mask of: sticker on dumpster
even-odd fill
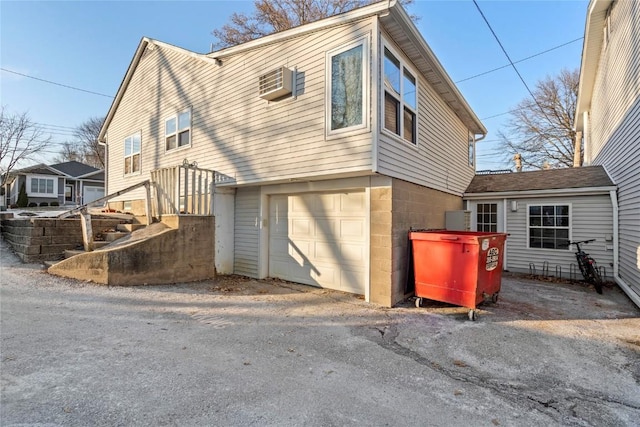
[[[489,245],[489,241],[488,239],[484,239],[482,242],[482,247],[481,245],[482,251],[486,251],[488,249]]]
[[[487,271],[491,271],[497,268],[499,259],[499,249],[496,247],[491,247],[487,253],[486,264],[486,269]]]

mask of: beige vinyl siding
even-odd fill
[[[247,187],[238,189],[235,198],[235,214],[234,237],[234,273],[251,277],[258,277],[258,272],[260,221],[260,187]]]
[[[613,252],[612,248],[607,249],[607,245],[612,245],[613,241],[604,239],[613,235],[612,208],[609,195],[598,195],[596,196],[557,197],[518,199],[518,210],[514,212],[507,208],[507,230],[508,236],[506,245],[507,257],[507,264],[506,269],[513,271],[528,272],[530,263],[534,264],[538,273],[542,273],[542,269],[545,261],[549,263],[549,274],[555,274],[556,265],[561,267],[564,276],[568,276],[570,265],[576,263],[573,247],[569,250],[557,250],[534,248],[528,248],[528,234],[527,213],[529,205],[570,205],[570,239],[574,241],[586,240],[595,238],[596,242],[585,245],[583,249],[596,260],[599,266],[605,266],[608,277],[612,275]]]
[[[368,174],[371,169],[371,129],[342,137],[325,140],[325,52],[363,36],[370,37],[371,19],[313,33],[221,59],[221,66],[160,45],[145,53],[132,78],[108,131],[110,168],[109,193],[147,177],[151,169],[181,164],[184,158],[198,163],[199,167],[213,169],[236,178],[238,184],[363,171]],[[269,102],[258,97],[258,76],[281,66],[296,68],[296,96]],[[164,153],[164,118],[189,107],[192,112],[191,147]],[[140,130],[142,134],[142,177],[123,177],[123,142],[125,137]]]
[[[640,26],[640,3],[636,1],[616,1],[612,10],[611,21],[611,35],[608,45],[603,48],[591,102],[590,132],[589,145],[585,158],[593,164],[603,165],[618,188],[619,222],[619,276],[640,295],[640,119],[640,38],[637,33]]]
[[[413,67],[412,72],[418,76],[418,141],[417,146],[381,130],[378,145],[378,169],[379,173],[442,191],[460,194],[467,188],[475,173],[474,167],[468,164],[468,130],[462,122],[435,91],[422,75],[416,73]],[[384,128],[383,112],[381,106],[380,129]],[[385,93],[381,82],[377,82],[379,93]],[[402,60],[411,66],[406,57],[402,56]],[[389,36],[382,36],[390,43]],[[397,46],[390,44],[398,51]]]

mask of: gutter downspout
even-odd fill
[[[507,228],[508,200],[509,199],[505,198],[503,200],[503,219],[502,217],[503,223],[503,233],[508,234]],[[503,271],[508,271],[508,267],[507,256],[508,255],[507,246],[507,238],[504,243],[503,254]]]
[[[613,249],[614,269],[613,278],[618,285],[637,306],[640,307],[640,296],[626,283],[619,276],[619,211],[616,190],[611,190],[610,195],[613,211]]]

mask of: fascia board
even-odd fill
[[[475,132],[486,136],[488,131],[467,102],[438,59],[416,27],[410,17],[402,7],[396,7],[391,10],[391,14],[401,26],[406,34],[410,37],[411,42],[419,49],[426,58],[435,65],[435,71],[445,84],[447,88],[451,92],[467,113],[475,124],[480,132]]]
[[[593,187],[569,188],[541,190],[512,191],[477,193],[464,193],[463,198],[467,200],[483,200],[501,198],[519,198],[542,197],[574,196],[591,195],[596,195],[609,194],[610,191],[614,191],[618,188],[615,186],[606,186],[604,187]]]
[[[329,28],[383,13],[395,8],[397,4],[397,0],[392,0],[388,1],[382,1],[348,12],[303,25],[266,36],[244,43],[209,53],[207,56],[212,59],[221,59],[247,51],[285,40],[291,38]]]
[[[578,94],[576,106],[575,121],[574,128],[578,131],[584,130],[584,125],[583,112],[588,111],[590,107],[591,99],[603,41],[603,33],[602,31],[604,19],[602,15],[611,4],[613,0],[592,0],[588,6],[585,26],[583,47],[581,61]]]

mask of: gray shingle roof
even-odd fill
[[[80,162],[74,161],[70,161],[62,163],[50,165],[50,167],[62,172],[72,177],[76,177],[88,174],[89,173],[98,171],[99,169],[93,167]]]
[[[536,171],[530,171],[515,173],[476,175],[465,192],[466,194],[496,192],[528,191],[537,190],[543,191],[555,189],[578,188],[606,187],[616,185],[611,181],[603,166],[587,166],[587,167],[555,169]]]

